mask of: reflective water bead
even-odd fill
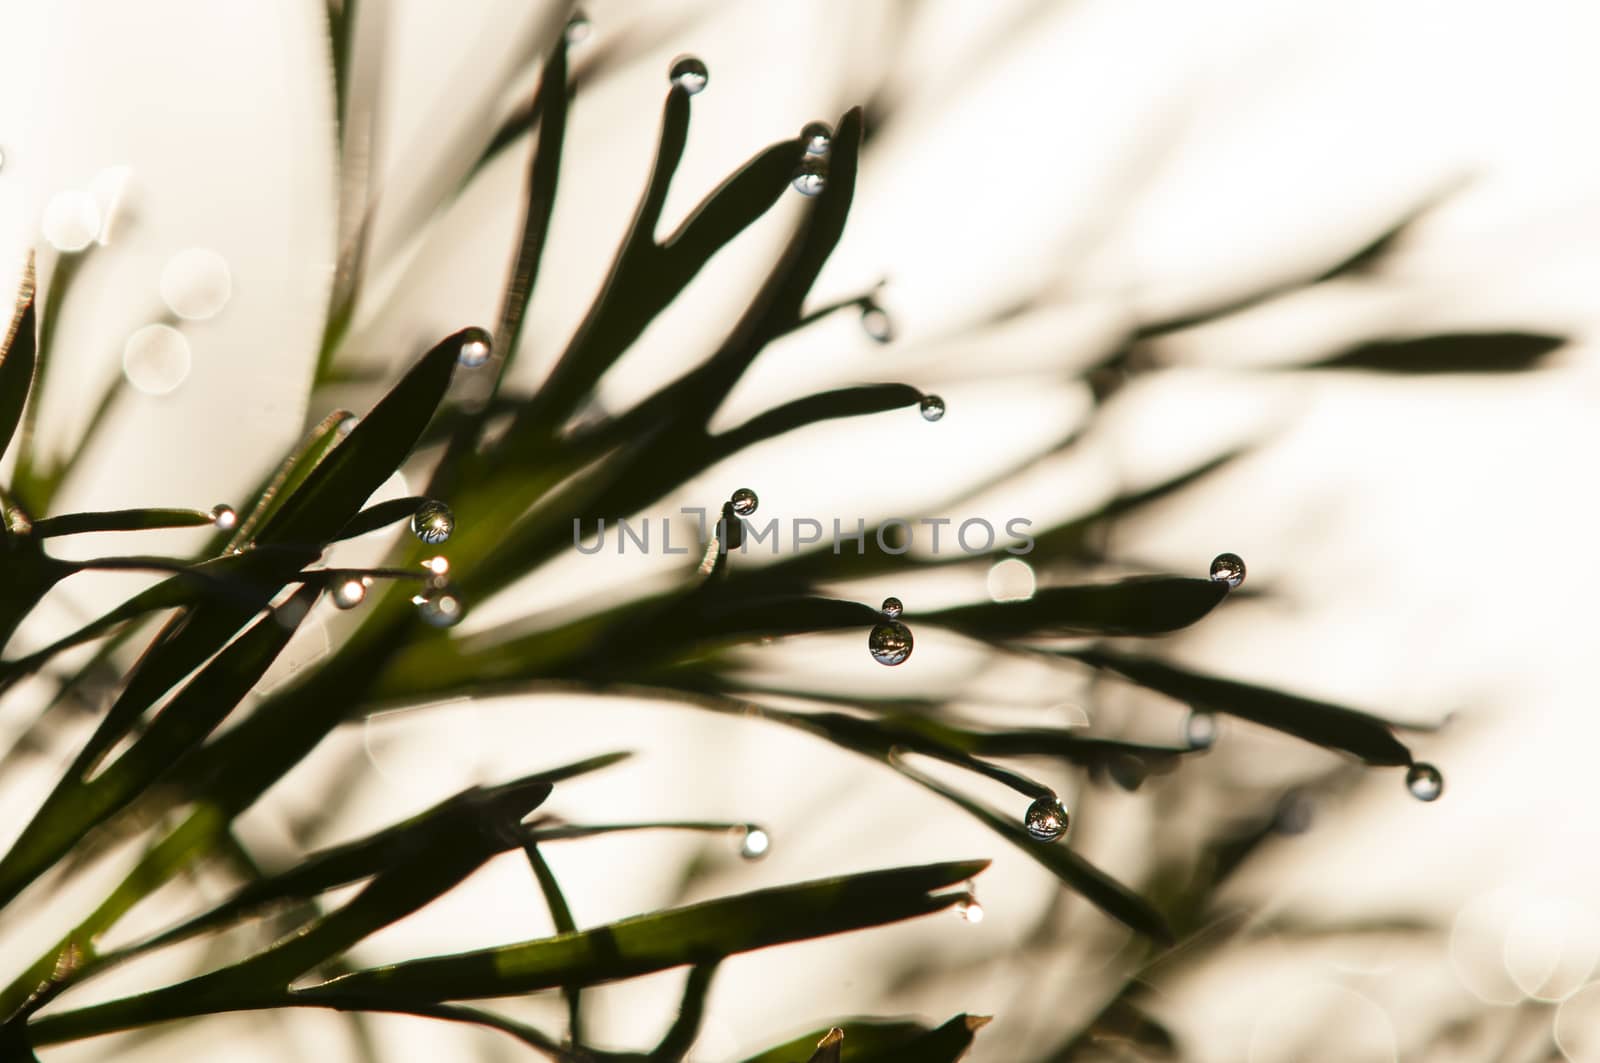
[[[814,196],[820,194],[826,186],[827,180],[825,167],[812,163],[803,163],[795,172],[792,182],[793,187],[802,194],[808,196]]]
[[[1032,838],[1039,841],[1048,842],[1058,839],[1065,833],[1069,820],[1068,813],[1057,796],[1051,795],[1037,798],[1026,811],[1024,824],[1027,831]]]
[[[435,576],[443,576],[449,573],[450,567],[448,559],[441,555],[426,559],[422,562],[422,566]]]
[[[869,650],[873,658],[883,665],[894,666],[901,664],[911,656],[913,648],[913,637],[909,627],[897,621],[891,620],[873,627],[869,636]]]
[[[755,513],[759,504],[759,499],[756,493],[748,488],[740,488],[733,493],[730,499],[734,512],[741,517],[747,517]]]
[[[343,417],[336,425],[336,432],[342,438],[346,437],[360,424],[360,417],[351,413]]]
[[[984,910],[975,895],[969,893],[955,904],[955,910],[960,918],[971,924],[977,924],[982,922],[985,915]]]
[[[432,627],[447,628],[453,626],[461,620],[464,614],[464,605],[453,587],[444,583],[435,583],[425,588],[423,592],[413,597],[413,604],[417,605],[422,619]]]
[[[801,137],[806,153],[813,155],[819,155],[826,154],[831,147],[832,132],[828,124],[818,121],[813,121],[804,126],[801,132]]]
[[[570,44],[576,44],[588,38],[592,30],[592,25],[586,13],[580,9],[574,12],[567,24],[564,31],[565,40]]]
[[[1413,797],[1424,802],[1432,802],[1442,796],[1443,778],[1439,770],[1431,764],[1419,762],[1412,765],[1406,776],[1407,788]]]
[[[860,320],[863,329],[871,340],[881,344],[886,344],[892,341],[894,335],[893,324],[887,312],[881,306],[869,301],[862,306]]]
[[[939,395],[925,395],[920,403],[920,409],[921,415],[925,421],[932,422],[939,421],[945,415],[946,407],[944,400]]]
[[[896,597],[891,596],[884,599],[880,608],[884,615],[892,619],[900,617],[903,611],[903,603]]]
[[[217,529],[225,531],[233,530],[237,526],[238,520],[237,514],[233,508],[225,504],[219,504],[210,511],[212,522]]]
[[[354,608],[363,602],[367,594],[367,586],[360,577],[349,577],[340,580],[334,585],[331,596],[335,606],[342,610],[348,610]]]
[[[492,344],[490,334],[482,329],[472,328],[463,333],[458,351],[458,363],[465,368],[477,368],[488,362],[492,351]]]
[[[1218,725],[1215,717],[1212,713],[1201,710],[1195,710],[1190,712],[1185,724],[1185,735],[1190,748],[1199,750],[1211,748],[1217,737]]]
[[[707,67],[699,58],[691,55],[685,55],[675,59],[670,72],[670,80],[675,84],[685,89],[688,94],[692,96],[702,91],[707,85],[709,78]]]
[[[1225,584],[1230,588],[1236,588],[1244,582],[1246,572],[1245,563],[1238,555],[1226,552],[1219,555],[1212,561],[1209,572],[1211,580]]]
[[[740,856],[747,860],[754,860],[759,859],[766,855],[770,848],[771,842],[770,837],[766,831],[756,825],[749,825],[745,830],[740,846]]]
[[[437,545],[449,540],[454,528],[454,519],[451,510],[442,502],[435,500],[427,500],[418,506],[411,519],[410,525],[412,533],[421,541],[430,545]]]

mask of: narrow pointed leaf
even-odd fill
[[[1510,373],[1531,369],[1568,342],[1564,337],[1545,334],[1507,332],[1445,334],[1412,339],[1379,341],[1366,344],[1311,364],[1308,368],[1327,369],[1355,369],[1379,372],[1418,374],[1445,373]]]
[[[357,972],[304,991],[309,998],[321,990],[395,993],[413,998],[446,1000],[511,995],[564,985],[590,985],[713,960],[747,951],[901,920],[949,908],[960,895],[929,893],[970,879],[988,865],[984,860],[870,872],[763,890],[637,917],[575,934]]]
[[[978,1030],[988,1023],[988,1017],[962,1014],[933,1029],[915,1020],[847,1019],[830,1028],[819,1029],[747,1058],[743,1063],[798,1063],[807,1057],[833,1029],[841,1030],[844,1038],[839,1042],[841,1063],[953,1063],[964,1056]]]
[[[1041,589],[1030,600],[983,603],[957,607],[922,615],[919,619],[953,628],[976,638],[992,640],[1033,636],[1150,636],[1179,630],[1201,619],[1227,597],[1227,585],[1212,580],[1173,577],[1139,577],[1113,583]]]
[[[471,330],[463,330],[444,339],[420,359],[327,456],[311,470],[300,487],[292,492],[259,534],[261,539],[283,543],[326,543],[360,510],[366,501],[405,461],[444,397],[457,363],[462,338]]]
[[[826,420],[866,415],[917,405],[924,394],[912,386],[900,384],[877,384],[838,389],[798,399],[761,414],[739,426],[714,438],[713,442],[720,457],[799,428]]]
[[[1373,765],[1405,765],[1413,760],[1410,751],[1395,735],[1390,724],[1377,717],[1360,711],[1251,684],[1199,674],[1159,660],[1115,654],[1099,650],[1085,650],[1065,654],[1092,666],[1115,673],[1141,686],[1196,707],[1245,719],[1292,735],[1319,746],[1349,752]]]
[[[34,521],[34,534],[39,538],[94,532],[131,531],[204,526],[214,523],[210,512],[191,509],[148,508],[66,514]]]
[[[1007,818],[975,800],[901,763],[895,765],[905,775],[962,808],[1030,856],[1096,907],[1133,929],[1166,945],[1175,940],[1165,917],[1136,892],[1112,878],[1060,842],[1040,842],[1029,835],[1020,818]]]
[[[410,496],[383,502],[363,509],[348,521],[335,535],[333,541],[341,541],[353,538],[381,529],[399,521],[409,519],[427,499],[419,496]]]

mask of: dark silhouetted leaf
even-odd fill
[[[37,355],[37,329],[35,303],[35,279],[33,259],[31,253],[21,286],[17,295],[14,312],[5,336],[4,345],[0,350],[0,454],[4,453],[16,432],[32,387]]]
[[[1032,598],[1021,601],[979,603],[925,614],[916,619],[950,627],[976,638],[992,640],[1039,635],[1062,636],[1147,636],[1167,633],[1188,626],[1207,614],[1226,597],[1229,588],[1217,581],[1173,577],[1139,577],[1114,583],[1040,589]]]
[[[188,509],[167,509],[151,508],[66,514],[34,521],[34,534],[41,538],[92,532],[130,531],[205,526],[214,523],[210,512]]]
[[[1347,751],[1374,765],[1405,765],[1413,760],[1409,749],[1395,736],[1388,722],[1363,712],[1246,683],[1198,674],[1155,659],[1114,654],[1099,650],[1065,651],[1066,655],[1097,668],[1111,671],[1141,686],[1205,710],[1236,716],[1295,736],[1325,748]]]
[[[1061,843],[1040,842],[1029,835],[1019,818],[1010,819],[898,761],[895,766],[904,774],[959,806],[1032,857],[1095,906],[1131,928],[1164,944],[1171,944],[1174,938],[1165,918],[1150,903],[1126,886],[1113,879]]]
[[[1535,367],[1547,356],[1566,344],[1566,338],[1551,335],[1508,332],[1447,334],[1411,339],[1372,342],[1312,364],[1307,368],[1326,369],[1353,369],[1409,374],[1442,373],[1504,373],[1524,371]]]

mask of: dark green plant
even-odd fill
[[[636,514],[730,454],[819,421],[917,407],[927,396],[905,383],[871,384],[800,397],[725,431],[708,426],[732,388],[768,343],[833,310],[875,310],[870,293],[831,307],[808,307],[812,285],[843,232],[856,180],[864,118],[858,108],[839,116],[821,162],[798,137],[758,151],[665,238],[659,218],[687,137],[692,91],[680,82],[667,92],[654,168],[604,287],[544,383],[530,395],[505,388],[563,174],[562,140],[573,84],[558,23],[535,98],[484,148],[486,159],[535,129],[520,242],[492,332],[469,326],[437,343],[358,420],[339,410],[323,418],[240,513],[166,509],[55,515],[51,500],[73,465],[47,466],[33,447],[34,394],[47,378],[53,331],[82,255],[61,255],[36,307],[31,266],[0,361],[0,438],[18,448],[5,498],[0,640],[9,641],[51,587],[84,571],[149,569],[165,578],[56,643],[0,662],[4,689],[41,674],[57,683],[36,732],[85,700],[100,707],[96,728],[0,862],[0,906],[75,871],[82,856],[117,840],[146,839],[140,862],[79,924],[0,992],[5,1045],[20,1059],[36,1047],[215,1012],[295,1007],[406,1013],[492,1026],[556,1059],[681,1059],[693,1041],[717,962],[744,951],[907,919],[960,904],[984,860],[893,869],[768,889],[579,930],[541,849],[619,826],[560,827],[530,816],[568,778],[619,763],[627,753],[536,771],[496,786],[471,789],[390,828],[270,872],[256,866],[231,824],[336,728],[392,706],[493,692],[574,689],[602,696],[638,694],[796,728],[877,761],[950,801],[1136,935],[1135,959],[1085,1036],[1115,1035],[1156,1048],[1171,1039],[1140,1007],[1141,971],[1206,927],[1205,899],[1267,830],[1211,841],[1204,880],[1179,891],[1163,871],[1138,888],[1114,880],[1063,841],[1039,841],[1025,826],[1023,807],[1056,795],[1011,762],[1048,757],[1130,788],[1201,750],[1056,729],[1001,729],[958,715],[940,699],[848,697],[805,689],[758,689],[734,667],[729,649],[767,637],[874,628],[884,617],[874,606],[822,596],[820,584],[973,560],[888,551],[870,528],[861,553],[802,552],[756,568],[728,553],[742,531],[730,499],[708,562],[671,590],[556,624],[459,639],[447,629],[463,605],[484,600],[568,550],[573,522]],[[1145,576],[1043,587],[1027,601],[974,603],[907,617],[916,627],[945,627],[1008,654],[1042,656],[1212,712],[1231,714],[1377,766],[1411,765],[1412,755],[1387,722],[1362,712],[1185,670],[1128,649],[1122,640],[1172,633],[1198,621],[1230,595],[1226,579]],[[599,380],[720,249],[763,216],[804,172],[823,181],[756,296],[706,360],[630,409],[599,419],[581,416]],[[499,853],[522,849],[560,935],[363,971],[348,967],[346,952],[369,935],[435,901]],[[837,1017],[756,1060],[957,1060],[984,1021],[964,1014],[941,1024]],[[679,1019],[645,1055],[602,1051],[583,1042],[582,989],[673,967],[691,967]],[[103,1004],[71,1008],[73,989],[125,960],[254,920],[268,920],[278,940],[215,970]],[[433,549],[414,542],[382,570],[322,568],[329,544],[433,513],[432,498],[454,510],[450,584],[417,566]],[[322,595],[366,598],[361,626],[329,656],[246,713],[239,708]],[[145,939],[107,950],[103,935],[167,880],[203,863],[229,869],[239,881],[232,897]],[[1044,573],[1102,563],[1106,528],[1212,472],[1225,458],[1039,533],[1032,560]],[[56,535],[211,525],[220,530],[200,556],[57,560],[45,548]],[[363,226],[357,226],[334,288],[316,384],[337,380],[363,271]],[[1547,338],[1508,336],[1409,344],[1419,369],[1452,368],[1479,345],[1512,368],[1549,351]],[[560,1038],[464,1002],[542,990],[566,994],[571,1028]],[[915,767],[910,755],[930,757],[1016,790],[1018,807],[1002,813]],[[1104,397],[1139,366],[1141,341],[1184,322],[1151,323],[1085,375]],[[374,491],[401,467],[428,480],[427,496],[366,506]],[[334,12],[339,98],[346,99],[351,11]],[[120,648],[156,625],[132,666],[118,665]],[[361,891],[332,909],[318,898],[353,882]],[[66,649],[97,643],[84,664],[61,667]],[[1337,364],[1366,365],[1376,352],[1363,349]],[[1365,268],[1375,250],[1339,268]]]

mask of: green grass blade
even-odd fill
[[[1111,583],[1040,589],[1030,600],[980,603],[937,611],[914,618],[958,630],[974,638],[993,641],[1032,636],[1148,636],[1168,633],[1192,625],[1216,607],[1228,594],[1227,585],[1213,580],[1173,577],[1138,577]]]

